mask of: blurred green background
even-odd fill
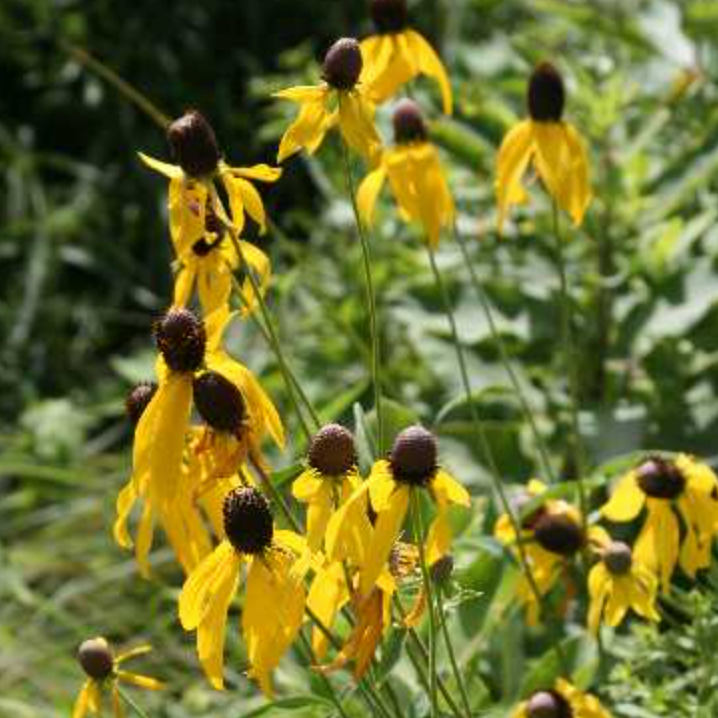
[[[72,655],[80,640],[100,632],[124,645],[146,637],[157,647],[146,668],[171,682],[166,695],[141,697],[155,716],[243,715],[264,703],[240,676],[242,650],[233,627],[229,647],[230,682],[240,689],[221,696],[208,689],[196,665],[192,636],[183,636],[174,614],[180,578],[161,544],[156,552],[154,581],[140,581],[131,557],[114,546],[110,532],[116,491],[128,474],[131,432],[122,415],[123,395],[134,382],[152,376],[151,319],[164,309],[172,293],[164,181],[139,164],[137,151],[168,159],[163,132],[138,108],[67,53],[70,46],[82,47],[173,116],[195,106],[211,120],[230,165],[271,162],[290,110],[268,97],[273,90],[318,79],[317,60],[335,37],[370,33],[365,2],[336,0],[140,3],[5,0],[0,6],[0,492],[0,716],[65,716],[82,679]],[[518,211],[503,241],[494,232],[493,163],[501,136],[523,114],[524,84],[534,62],[549,57],[564,71],[569,90],[568,118],[580,128],[591,149],[595,198],[583,228],[570,232],[569,273],[575,304],[584,429],[594,467],[638,449],[690,450],[718,462],[718,86],[718,4],[709,0],[524,0],[423,0],[410,3],[412,23],[439,48],[450,70],[457,108],[454,119],[441,118],[432,84],[421,81],[413,93],[426,107],[461,211],[459,219],[509,348],[557,461],[566,472],[567,396],[557,336],[557,287],[549,206],[536,187],[530,207]],[[259,242],[271,256],[275,275],[269,298],[289,360],[323,416],[351,423],[372,404],[367,372],[369,345],[359,254],[335,141],[329,141],[317,158],[291,160],[280,183],[262,192],[274,227]],[[372,238],[384,338],[385,384],[394,428],[419,419],[439,432],[444,460],[479,496],[489,495],[488,481],[464,405],[446,321],[417,231],[400,224],[387,200]],[[494,543],[476,536],[489,527],[495,511],[480,499],[458,552],[464,589],[485,593],[464,606],[458,639],[476,688],[476,711],[505,711],[540,664],[545,642],[521,639],[520,621],[508,619],[503,565]],[[716,657],[700,646],[718,635],[712,601],[696,599],[700,626],[686,625],[687,657],[651,634],[626,634],[615,646],[625,661],[601,685],[620,716],[693,715],[706,701],[665,685],[716,670]],[[457,249],[448,235],[438,256],[455,302],[474,382],[506,482],[523,483],[536,469],[536,451],[502,369]],[[282,409],[293,441],[277,468],[297,460],[302,444],[273,357],[249,322],[232,339],[239,357],[258,374]],[[290,660],[279,675],[287,694],[321,688]],[[402,663],[395,667],[399,691],[411,695],[411,673]],[[576,661],[584,661],[591,645],[576,638]],[[310,701],[294,715],[326,715]],[[423,715],[422,708],[407,700],[409,715]],[[387,138],[388,115],[382,110],[378,119]]]

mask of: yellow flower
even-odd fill
[[[538,592],[542,596],[550,592],[560,579],[570,561],[584,545],[585,540],[580,511],[563,500],[547,500],[526,516],[520,517],[524,554]],[[528,623],[535,626],[538,621],[540,606],[528,579],[522,572],[517,589],[519,601],[526,606]],[[508,514],[502,514],[495,525],[494,534],[499,541],[511,548],[513,554],[518,558],[517,537]],[[515,513],[521,514],[529,503],[542,495],[548,488],[540,481],[532,478],[526,490],[514,501]]]
[[[597,634],[601,621],[605,622],[608,626],[615,627],[622,622],[629,608],[633,609],[638,615],[653,621],[660,621],[655,605],[658,582],[653,572],[634,557],[629,546],[623,542],[613,541],[606,531],[599,527],[594,527],[589,530],[589,541],[600,559],[589,573],[588,581],[590,604],[588,621],[590,630]]]
[[[367,91],[372,100],[378,104],[395,95],[401,86],[421,74],[428,76],[437,81],[442,95],[444,111],[447,115],[452,113],[452,94],[448,75],[438,55],[422,35],[408,27],[406,0],[372,0],[370,10],[378,34],[370,36],[361,42],[362,53],[365,60],[365,66],[360,80],[367,85]]]
[[[247,167],[232,167],[222,160],[213,130],[198,111],[190,111],[172,123],[168,129],[168,137],[178,165],[170,164],[139,153],[140,158],[146,165],[169,179],[169,211],[171,236],[176,250],[180,255],[188,244],[192,244],[204,235],[203,209],[209,197],[213,206],[217,204],[217,197],[213,179],[220,178],[228,195],[234,230],[239,236],[243,231],[246,213],[259,225],[260,233],[266,232],[266,216],[262,199],[249,180],[270,183],[276,182],[281,176],[283,170],[263,164]]]
[[[512,714],[510,718],[610,718],[610,714],[600,703],[596,697],[581,691],[564,679],[558,679],[552,689],[534,692],[528,699],[520,704]]]
[[[214,313],[207,321],[208,333],[203,323],[188,309],[172,309],[156,324],[155,333],[162,360],[158,363],[159,385],[142,412],[136,427],[133,451],[133,475],[118,497],[115,538],[122,547],[133,545],[126,528],[126,521],[137,499],[145,501],[135,546],[138,563],[144,576],[149,572],[147,560],[152,541],[154,519],[159,519],[186,570],[191,570],[211,546],[207,545],[200,517],[195,506],[195,491],[201,480],[189,471],[186,455],[190,413],[193,401],[198,412],[207,424],[206,435],[200,450],[222,453],[224,466],[231,460],[235,472],[248,457],[261,466],[262,460],[259,444],[267,431],[281,447],[284,440],[282,425],[275,408],[251,372],[226,354],[221,345],[221,337],[232,315],[225,309]]]
[[[647,514],[634,547],[634,557],[657,574],[663,591],[668,589],[673,572],[677,563],[689,577],[694,577],[697,571],[710,566],[713,537],[718,529],[718,478],[710,468],[683,453],[674,460],[658,457],[649,457],[620,480],[610,499],[601,509],[602,516],[613,522],[627,522],[636,518],[645,506]],[[682,539],[680,519],[684,531]]]
[[[241,564],[247,564],[246,593],[242,617],[242,628],[250,667],[249,676],[256,679],[265,695],[272,696],[271,673],[296,637],[304,617],[305,593],[302,583],[304,576],[295,566],[307,564],[299,560],[308,550],[304,539],[290,531],[275,530],[268,502],[256,488],[241,487],[229,492],[224,503],[224,527],[227,538],[198,566],[185,582],[179,600],[179,615],[183,628],[188,631],[196,630],[198,656],[207,677],[216,689],[223,690],[224,646],[227,611],[239,584]]]
[[[152,678],[120,669],[120,664],[129,659],[147,653],[152,649],[149,645],[142,645],[114,657],[108,642],[102,636],[82,642],[78,651],[78,660],[88,677],[77,697],[71,718],[83,718],[89,713],[97,715],[101,712],[102,695],[105,690],[110,691],[112,709],[115,718],[124,718],[125,714],[118,688],[120,682],[152,690],[164,689],[164,684]]]
[[[455,214],[454,203],[445,178],[436,149],[428,140],[425,126],[418,106],[412,100],[403,100],[397,107],[394,114],[395,146],[383,152],[378,166],[367,175],[360,185],[357,195],[358,208],[363,221],[368,225],[372,224],[376,200],[387,178],[403,219],[421,224],[433,249],[437,247],[442,227],[452,226]]]
[[[565,96],[562,78],[554,67],[547,62],[536,66],[529,83],[528,96],[529,119],[522,121],[510,130],[502,142],[497,161],[496,189],[498,206],[498,227],[500,232],[511,205],[525,203],[528,198],[521,181],[530,165],[534,167],[549,193],[560,207],[570,215],[576,225],[580,225],[591,199],[587,154],[582,140],[577,130],[562,118]]]
[[[430,557],[446,551],[447,532],[450,541],[445,511],[449,504],[470,505],[469,493],[447,472],[438,466],[436,441],[432,434],[421,426],[413,426],[401,432],[397,437],[392,448],[389,460],[379,460],[374,465],[369,478],[332,517],[327,530],[326,547],[329,560],[340,560],[340,548],[350,534],[363,542],[363,560],[360,566],[359,598],[368,597],[386,562],[402,528],[413,490],[428,489],[439,509],[437,521],[441,530],[430,531],[429,536],[437,545],[429,545],[427,551]],[[362,506],[368,492],[372,507],[377,515],[373,532],[362,537],[353,517],[357,504]]]
[[[318,551],[323,548],[324,538],[329,520],[335,508],[346,500],[362,484],[357,469],[357,460],[353,434],[345,428],[337,424],[328,424],[321,428],[313,438],[309,450],[306,468],[293,483],[292,490],[294,497],[299,501],[308,504],[307,517],[307,540],[311,551]],[[371,525],[367,515],[364,511],[364,530],[371,531]],[[360,561],[360,557],[352,550],[352,560],[355,565]]]
[[[277,161],[281,163],[288,157],[304,148],[311,155],[319,148],[328,130],[337,124],[347,144],[373,163],[381,143],[374,125],[374,105],[367,97],[361,85],[357,84],[362,67],[362,57],[359,45],[353,38],[343,38],[334,43],[326,54],[323,65],[323,78],[325,82],[317,86],[298,86],[275,93],[275,97],[286,99],[299,104],[301,108],[296,120],[289,127],[281,139]]]

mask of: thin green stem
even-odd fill
[[[372,377],[374,392],[377,431],[376,442],[376,451],[378,456],[383,456],[383,419],[381,389],[381,366],[378,316],[375,291],[372,270],[372,262],[370,245],[359,212],[356,197],[355,184],[351,167],[348,147],[342,135],[341,142],[344,170],[348,193],[350,198],[356,225],[361,245],[366,288],[367,301],[370,317],[370,329],[372,348]]]
[[[288,394],[293,404],[307,443],[311,440],[312,434],[300,407],[299,401],[294,392],[294,383],[282,350],[278,336],[256,278],[245,258],[239,239],[235,230],[230,224],[225,225],[229,234],[231,241],[241,263],[245,268],[255,297],[259,306],[264,325],[270,338],[270,345],[276,357],[285,385]]]
[[[498,349],[500,358],[513,389],[520,403],[524,416],[528,423],[531,431],[543,465],[550,483],[555,483],[557,479],[550,459],[548,449],[539,429],[528,399],[523,389],[510,359],[504,342],[499,331],[486,293],[479,279],[475,269],[464,238],[455,222],[453,228],[453,234],[459,246],[470,275],[471,283],[478,298],[489,327],[492,338]]]
[[[149,716],[117,682],[115,689],[121,698],[139,718],[149,718]]]
[[[577,360],[572,329],[572,317],[571,300],[567,276],[563,241],[560,230],[558,205],[554,199],[552,206],[553,231],[555,236],[557,265],[560,284],[561,336],[565,366],[565,372],[568,379],[569,389],[573,456],[577,478],[579,500],[584,528],[586,527],[588,504],[584,479],[584,473],[586,466],[584,449],[580,430],[579,415],[580,400],[577,371]]]
[[[471,718],[471,708],[465,683],[457,661],[448,629],[443,601],[443,590],[438,586],[436,603],[439,622],[440,626],[454,676],[458,686],[463,706],[468,717]]]
[[[281,493],[272,482],[270,477],[263,468],[250,455],[249,459],[253,468],[259,476],[262,484],[271,496],[272,500],[278,505],[285,518],[295,532],[300,534],[304,531],[301,523],[296,518]]]
[[[142,93],[119,76],[114,70],[82,48],[66,43],[62,39],[59,43],[61,48],[78,62],[99,76],[111,85],[124,97],[134,104],[154,121],[158,126],[164,130],[171,124],[171,119],[167,116]]]
[[[440,293],[450,328],[460,370],[461,379],[474,426],[478,437],[481,450],[486,459],[494,487],[498,495],[503,509],[508,517],[515,535],[519,562],[539,608],[543,609],[543,599],[528,561],[525,550],[521,526],[515,515],[503,486],[499,470],[488,439],[484,425],[478,413],[472,394],[471,385],[461,342],[458,334],[458,330],[447,291],[440,273],[433,250],[426,244],[431,266],[435,281]],[[562,664],[566,667],[565,657],[561,646],[557,642],[556,649]]]
[[[418,491],[412,489],[410,495],[412,524],[415,543],[419,550],[420,565],[426,594],[430,628],[429,639],[429,659],[430,699],[432,714],[434,718],[438,715],[436,655],[437,651],[437,640],[436,619],[434,601],[434,595],[430,572],[426,560],[424,544],[424,530]]]

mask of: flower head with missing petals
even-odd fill
[[[345,142],[373,165],[380,147],[381,143],[374,125],[374,105],[367,97],[359,79],[363,64],[362,53],[359,44],[352,38],[342,38],[334,43],[326,53],[323,64],[323,83],[319,85],[294,87],[275,93],[275,97],[292,101],[300,105],[299,115],[283,135],[280,144],[277,161],[281,163],[290,156],[303,149],[312,154],[318,149],[329,129],[337,125]]]
[[[512,205],[524,203],[529,199],[521,181],[532,164],[547,190],[557,204],[569,214],[576,225],[580,225],[591,199],[587,154],[581,137],[576,129],[563,118],[565,91],[562,77],[553,65],[544,61],[535,68],[528,85],[527,96],[529,118],[518,123],[505,136],[498,154],[495,186],[498,206],[498,227],[500,233],[506,217]]]

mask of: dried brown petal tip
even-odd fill
[[[554,553],[567,557],[576,553],[582,546],[584,542],[584,536],[582,528],[572,517],[564,513],[553,513],[547,512],[539,518],[534,527],[534,535],[538,544],[545,549]]]
[[[543,122],[558,122],[562,118],[565,102],[565,90],[563,80],[557,69],[551,64],[547,62],[542,62],[534,69],[529,82],[527,97],[529,115],[534,121]]]
[[[419,486],[426,486],[434,475],[437,469],[437,446],[435,438],[432,433],[418,425],[403,430],[395,439],[389,458],[394,478],[398,481]]]
[[[362,71],[363,63],[359,44],[354,38],[343,38],[338,40],[330,47],[325,56],[323,64],[323,79],[333,88],[339,90],[350,90],[354,88]]]
[[[178,119],[171,123],[167,131],[167,135],[174,158],[186,174],[191,177],[198,178],[213,174],[221,158],[214,131],[205,118],[197,110],[190,110]]]
[[[533,694],[527,703],[526,708],[526,713],[528,718],[572,718],[573,712],[569,704],[564,697],[554,691],[541,691]]]
[[[249,487],[239,487],[229,492],[224,500],[223,507],[224,529],[230,543],[240,552],[250,554],[258,554],[270,547],[273,536],[273,520],[270,508],[267,500],[259,490]]]
[[[345,474],[356,464],[357,459],[353,434],[346,428],[338,424],[330,424],[321,428],[312,439],[308,455],[308,462],[310,466],[326,476],[339,476]]]
[[[428,135],[421,111],[417,103],[410,99],[403,99],[397,105],[394,111],[393,117],[393,121],[395,140],[397,144],[401,144],[413,142],[421,142],[426,140]]]
[[[645,494],[653,498],[670,499],[678,497],[684,490],[686,481],[681,471],[675,463],[661,457],[650,457],[636,469],[637,480],[640,487]]]
[[[114,670],[114,664],[112,652],[107,642],[103,637],[85,640],[79,647],[77,655],[78,661],[85,672],[89,677],[98,680],[106,679]]]
[[[136,426],[144,412],[154,396],[158,387],[156,383],[152,382],[141,382],[134,387],[127,395],[125,401],[125,407],[126,413],[131,423]]]
[[[610,543],[603,553],[603,560],[605,565],[609,572],[617,576],[624,575],[630,572],[632,565],[632,552],[630,546],[623,542],[617,541]]]
[[[230,381],[222,375],[214,371],[206,371],[193,380],[193,388],[194,402],[198,412],[206,423],[215,430],[237,434],[241,429],[246,416],[246,408],[243,396],[238,388]]]
[[[377,30],[379,34],[398,33],[405,29],[408,23],[408,14],[406,0],[371,0],[370,5],[370,14]]]
[[[169,368],[179,372],[192,372],[200,368],[204,360],[206,341],[206,334],[203,322],[191,311],[183,308],[169,310],[154,326],[155,338],[158,348]]]

